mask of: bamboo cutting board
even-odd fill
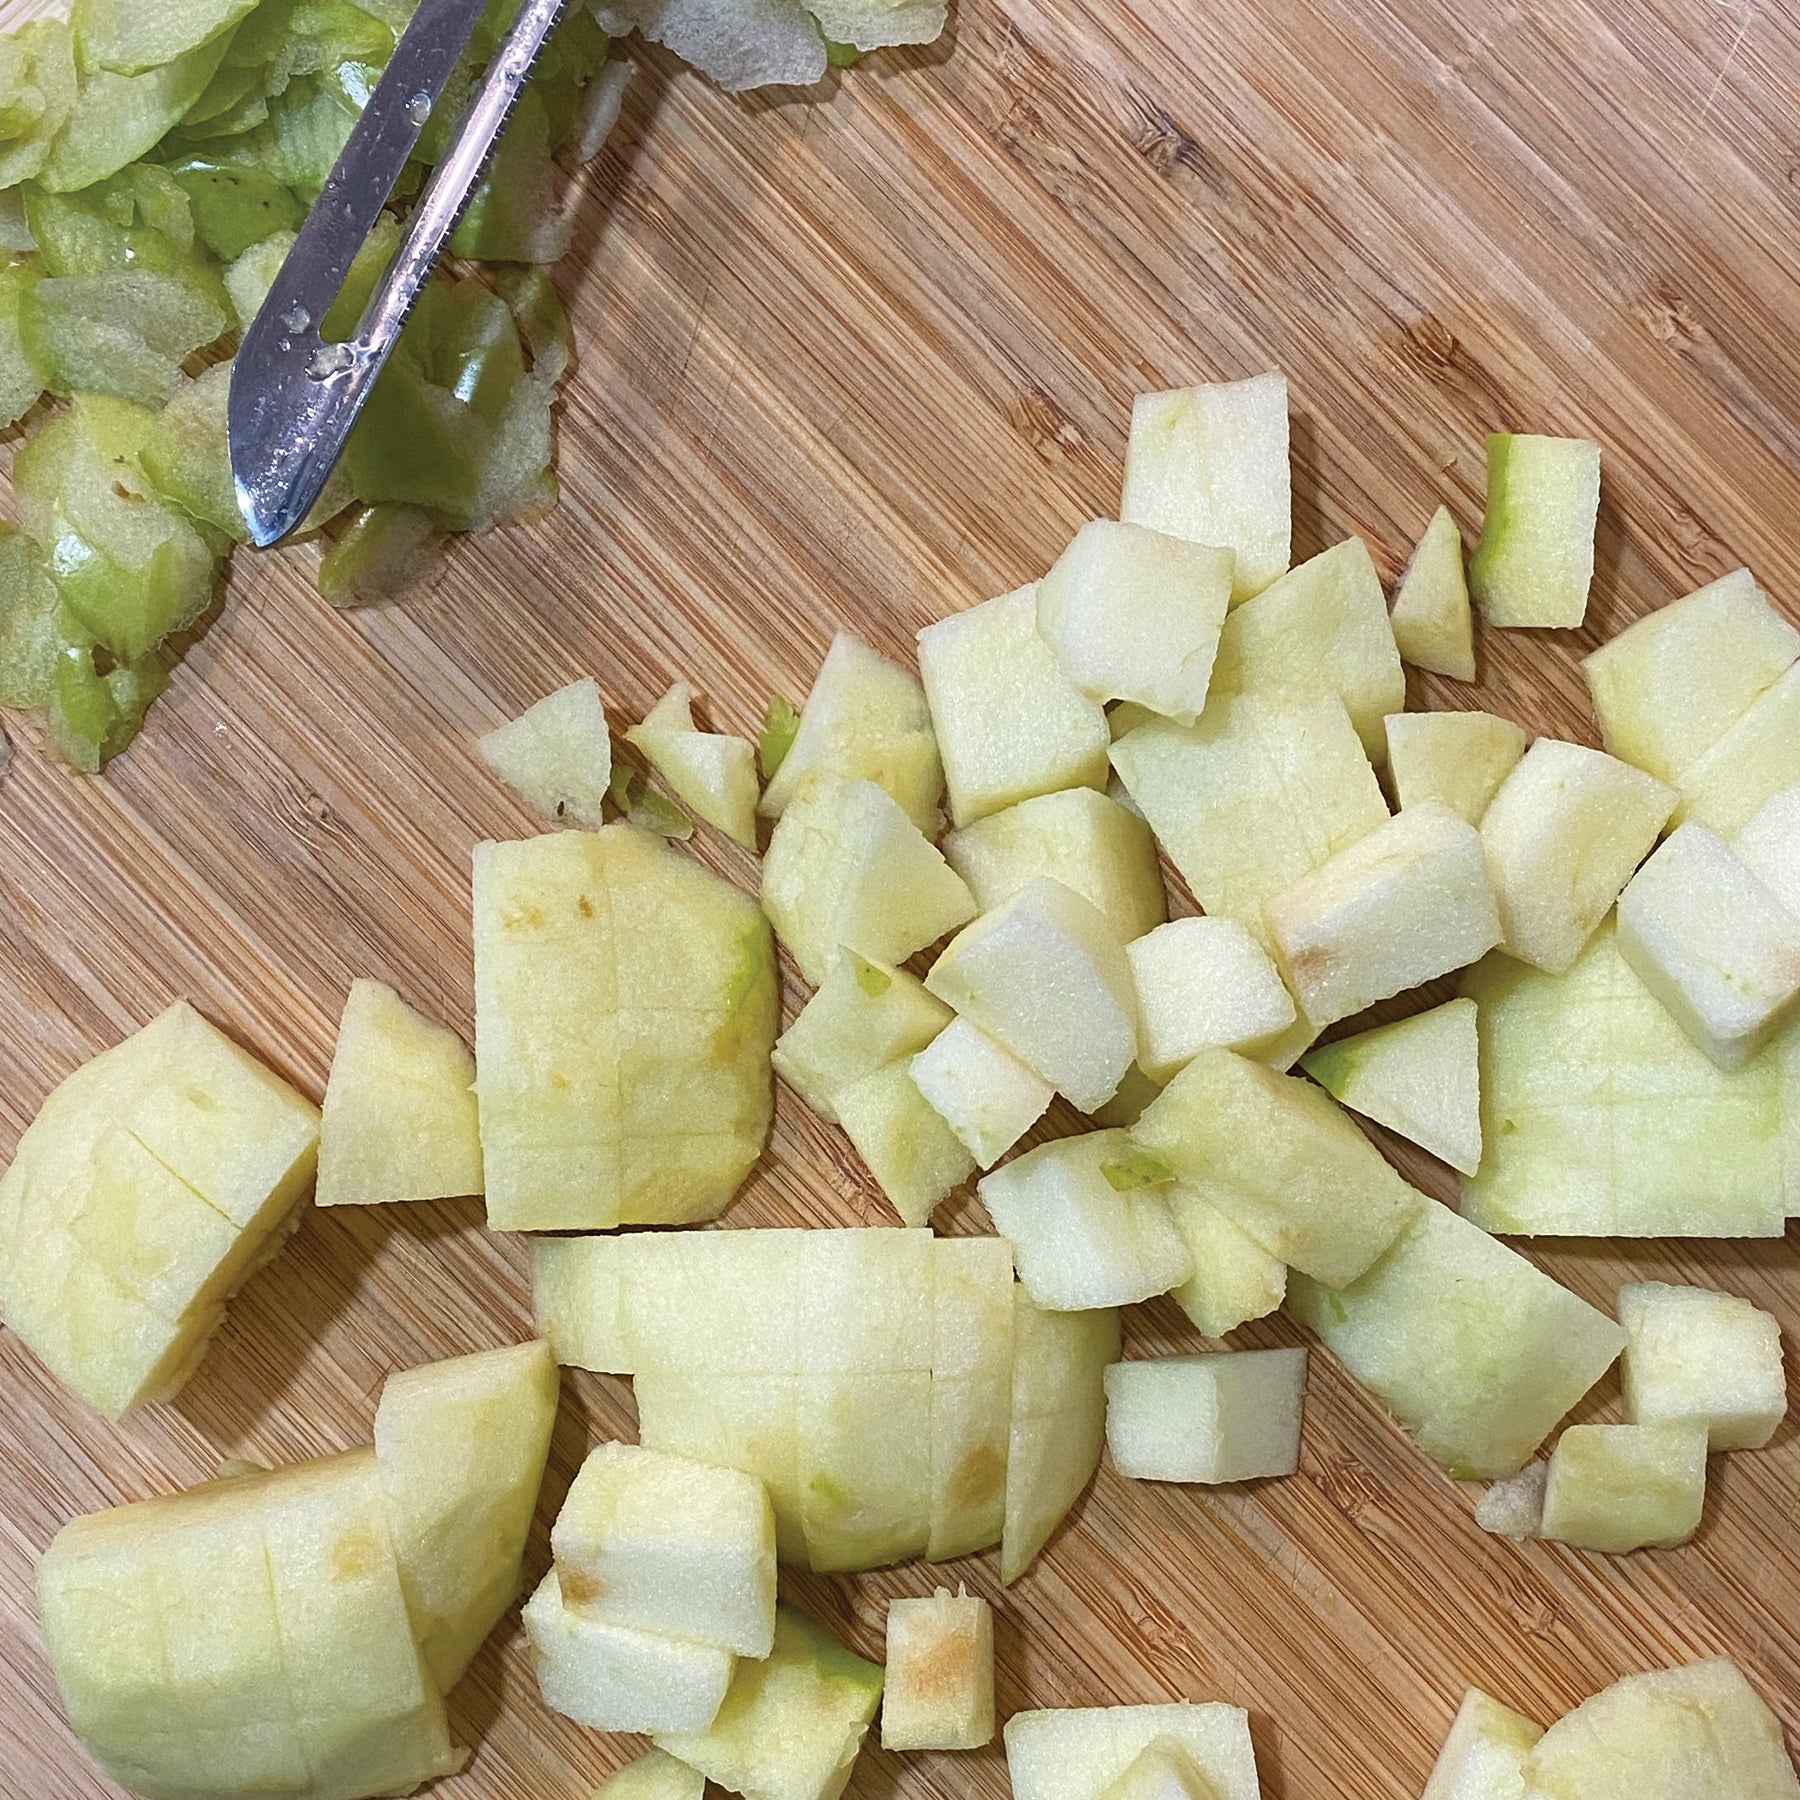
[[[471,758],[470,736],[582,672],[629,723],[678,675],[697,682],[719,727],[751,731],[772,689],[798,698],[840,624],[903,656],[921,624],[1041,573],[1083,518],[1114,513],[1133,393],[1279,365],[1294,382],[1297,558],[1358,530],[1392,575],[1439,500],[1477,526],[1489,428],[1591,433],[1606,446],[1599,575],[1586,631],[1486,635],[1480,687],[1420,681],[1414,703],[1495,708],[1536,730],[1596,742],[1576,661],[1627,620],[1744,561],[1791,611],[1800,592],[1800,307],[1791,249],[1800,208],[1800,12],[1754,0],[1574,0],[1468,8],[1436,0],[968,0],[940,46],[876,57],[811,93],[730,99],[650,52],[591,182],[566,280],[584,356],[562,411],[563,506],[544,524],[465,545],[433,595],[402,610],[334,615],[309,591],[310,550],[238,559],[229,598],[136,748],[103,782],[71,780],[25,740],[0,797],[0,1157],[56,1079],[182,994],[317,1096],[350,978],[376,974],[466,1032],[471,1014],[467,867],[475,840],[534,828]],[[1269,1800],[1404,1800],[1417,1794],[1466,1683],[1546,1721],[1621,1673],[1727,1650],[1800,1733],[1800,1431],[1714,1465],[1704,1530],[1692,1547],[1617,1561],[1483,1537],[1470,1505],[1320,1354],[1297,1478],[1216,1492],[1100,1479],[1033,1572],[1002,1595],[991,1555],[947,1571],[997,1603],[1001,1708],[1218,1697],[1249,1707]],[[181,1399],[112,1429],[59,1391],[9,1333],[0,1346],[0,1796],[36,1800],[112,1795],[67,1733],[35,1636],[32,1559],[72,1514],[209,1477],[224,1457],[284,1461],[365,1441],[389,1369],[522,1337],[529,1329],[524,1247],[464,1202],[316,1215],[246,1294]],[[476,1754],[445,1800],[573,1800],[640,1745],[583,1732],[539,1707],[514,1616],[452,1697],[453,1722]],[[1633,1275],[1707,1280],[1746,1293],[1800,1332],[1800,1267],[1788,1244],[1563,1244],[1538,1259],[1601,1305]],[[773,1143],[729,1223],[892,1222],[846,1145],[783,1091]],[[634,1429],[628,1383],[570,1375],[527,1574],[547,1566],[547,1525],[588,1442]],[[939,1579],[918,1567],[783,1585],[863,1652],[879,1655],[885,1599]],[[862,1757],[856,1795],[1004,1795],[999,1748],[966,1756]],[[1128,1315],[1134,1353],[1196,1344],[1171,1304]],[[704,833],[697,853],[748,885],[753,861]],[[1447,1172],[1390,1146],[1409,1174],[1443,1198]],[[987,1229],[972,1197],[941,1214],[943,1229]],[[1246,1345],[1297,1341],[1280,1319],[1241,1332]],[[1612,1380],[1587,1415],[1618,1416]]]

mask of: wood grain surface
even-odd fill
[[[1041,573],[1083,519],[1115,512],[1130,402],[1139,389],[1282,367],[1294,384],[1297,557],[1361,531],[1391,578],[1438,501],[1478,525],[1488,429],[1591,433],[1606,446],[1599,575],[1584,632],[1487,634],[1478,687],[1415,678],[1414,704],[1493,707],[1540,731],[1596,742],[1576,661],[1629,619],[1744,561],[1791,612],[1800,593],[1799,10],[1752,0],[1504,0],[1474,9],[1440,0],[966,0],[941,45],[873,58],[811,92],[731,98],[647,52],[616,139],[593,169],[565,282],[584,357],[560,415],[564,504],[547,522],[464,545],[434,594],[401,610],[334,614],[309,589],[311,549],[238,559],[228,598],[132,754],[98,782],[47,765],[28,730],[0,797],[0,1157],[56,1080],[181,994],[318,1096],[349,980],[372,974],[467,1031],[470,845],[534,826],[472,759],[470,737],[573,675],[592,672],[621,724],[685,675],[725,729],[752,730],[771,689],[799,697],[838,625],[905,656],[921,624]],[[1545,1721],[1623,1672],[1727,1650],[1800,1733],[1800,1430],[1713,1465],[1704,1531],[1691,1547],[1619,1560],[1483,1537],[1467,1490],[1439,1475],[1323,1355],[1314,1358],[1300,1475],[1224,1491],[1124,1483],[1107,1471],[1028,1577],[1002,1595],[991,1554],[946,1570],[997,1604],[1001,1709],[1199,1697],[1248,1706],[1269,1800],[1397,1800],[1416,1795],[1468,1682]],[[524,1242],[487,1233],[473,1201],[316,1215],[248,1290],[186,1393],[113,1429],[60,1391],[10,1333],[0,1341],[0,1796],[76,1800],[113,1794],[67,1732],[35,1637],[32,1560],[72,1514],[209,1477],[223,1458],[290,1459],[365,1441],[387,1371],[528,1332]],[[640,1744],[579,1730],[538,1704],[514,1614],[451,1698],[452,1722],[476,1754],[445,1800],[574,1800]],[[846,1144],[782,1091],[773,1141],[729,1224],[892,1222]],[[1793,1236],[1773,1245],[1560,1244],[1538,1260],[1603,1306],[1628,1276],[1707,1279],[1745,1293],[1800,1332]],[[628,1383],[570,1374],[527,1573],[547,1566],[547,1525],[587,1444],[634,1428]],[[856,1795],[1003,1796],[999,1746],[981,1754],[862,1757]],[[886,1598],[931,1591],[937,1572],[783,1582],[861,1651],[879,1655]],[[1166,1301],[1128,1314],[1132,1352],[1197,1342]],[[754,861],[707,834],[697,853],[748,885]],[[1388,1144],[1410,1176],[1447,1197],[1448,1172]],[[946,1230],[988,1229],[967,1195],[940,1215]],[[1246,1345],[1297,1341],[1280,1319],[1239,1333]],[[1610,1379],[1583,1416],[1618,1416]]]

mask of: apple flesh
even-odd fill
[[[1165,1083],[1204,1049],[1227,1048],[1258,1059],[1286,1036],[1298,1017],[1294,1001],[1272,961],[1253,936],[1233,919],[1195,916],[1168,922],[1125,946],[1138,1004],[1140,1028],[1139,1066],[1152,1082]]]
[[[925,1227],[935,1207],[975,1171],[977,1160],[964,1137],[919,1088],[907,1063],[896,1061],[840,1090],[835,1098],[839,1123],[905,1226]]]
[[[1646,1282],[1626,1285],[1619,1291],[1618,1316],[1628,1339],[1623,1362],[1623,1394],[1627,1421],[1634,1424],[1679,1424],[1703,1427],[1711,1452],[1762,1448],[1770,1442],[1788,1409],[1780,1329],[1775,1318],[1741,1297],[1698,1286]]]
[[[1106,1790],[1102,1800],[1217,1800],[1218,1789],[1206,1778],[1183,1745],[1172,1736],[1162,1736],[1149,1743]]]
[[[1397,647],[1405,663],[1468,683],[1476,679],[1472,621],[1461,534],[1448,508],[1440,506],[1426,527],[1402,575],[1391,612],[1391,623]]]
[[[703,1800],[705,1777],[695,1770],[663,1751],[652,1749],[621,1767],[596,1788],[589,1800]]]
[[[1100,1800],[1150,1745],[1169,1738],[1179,1745],[1221,1800],[1259,1800],[1260,1793],[1248,1713],[1229,1704],[1172,1704],[1043,1710],[1015,1713],[1006,1723],[1004,1738],[1014,1800]]]
[[[1770,797],[1736,835],[1732,846],[1748,867],[1789,912],[1800,918],[1800,783]]]
[[[999,1541],[1005,1524],[1009,1441],[1012,1428],[1015,1312],[1011,1248],[997,1236],[937,1239],[932,1252],[933,1275],[930,1450],[931,1488],[926,1557],[937,1562],[976,1552]]]
[[[756,808],[759,795],[755,746],[745,737],[698,731],[692,718],[693,687],[678,680],[641,721],[624,733],[683,804],[702,820],[754,853],[756,847]]]
[[[922,1096],[953,1131],[978,1168],[991,1168],[1048,1109],[1055,1089],[995,1040],[966,1019],[958,1018],[908,1064],[910,1078]]]
[[[1684,1424],[1571,1425],[1562,1434],[1551,1456],[1540,1533],[1544,1538],[1603,1553],[1622,1554],[1644,1547],[1670,1547],[1687,1541],[1699,1525],[1705,1495],[1707,1432],[1704,1426]]]
[[[1478,1689],[1470,1688],[1466,1694],[1430,1776],[1422,1800],[1525,1800],[1524,1771],[1529,1753],[1543,1735],[1542,1727]]]
[[[1298,1468],[1307,1351],[1302,1348],[1156,1357],[1115,1363],[1105,1371],[1107,1446],[1119,1474],[1131,1479],[1216,1485],[1294,1474]]]
[[[1600,487],[1600,446],[1589,440],[1514,434],[1491,434],[1487,441],[1487,503],[1480,542],[1467,570],[1470,589],[1488,624],[1501,627],[1574,628],[1583,624],[1594,565],[1594,542]]]
[[[487,767],[547,819],[593,830],[600,829],[611,776],[612,753],[609,728],[598,687],[591,678],[583,678],[540,699],[519,716],[477,739],[475,749]]]
[[[1193,1273],[1171,1291],[1173,1297],[1204,1337],[1219,1338],[1250,1320],[1266,1316],[1279,1308],[1286,1293],[1287,1266],[1256,1242],[1213,1203],[1211,1182],[1193,1178],[1170,1183],[1159,1191],[1189,1252]]]
[[[1720,738],[1684,769],[1677,783],[1681,795],[1675,821],[1704,823],[1728,838],[1740,831],[1772,796],[1800,782],[1800,664],[1795,664],[1758,698]]]
[[[1515,722],[1481,711],[1394,713],[1386,718],[1387,765],[1397,804],[1402,810],[1426,800],[1439,800],[1472,825],[1479,825],[1492,798],[1526,752],[1526,734]]]
[[[993,1615],[987,1600],[939,1588],[931,1598],[895,1598],[889,1602],[886,1626],[885,1684],[882,1702],[882,1747],[888,1750],[957,1750],[981,1748],[991,1742],[995,1732]]]

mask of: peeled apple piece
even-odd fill
[[[1646,1547],[1671,1547],[1687,1541],[1700,1524],[1705,1497],[1707,1433],[1703,1425],[1663,1424],[1569,1426],[1551,1454],[1539,1532],[1544,1538],[1603,1553],[1623,1554]]]
[[[1014,1713],[1003,1733],[1014,1800],[1101,1800],[1147,1748],[1163,1739],[1173,1740],[1188,1756],[1220,1800],[1258,1800],[1261,1793],[1247,1712],[1222,1703],[1174,1704],[1047,1710]]]
[[[1525,1800],[1524,1771],[1528,1754],[1543,1735],[1543,1728],[1479,1690],[1471,1687],[1464,1698],[1430,1776],[1422,1800]]]
[[[986,1600],[940,1587],[930,1598],[895,1598],[888,1603],[881,1741],[884,1749],[977,1749],[990,1743],[995,1733],[993,1612]]]
[[[926,1226],[935,1207],[975,1170],[977,1159],[965,1140],[919,1088],[906,1063],[896,1061],[834,1092],[834,1112],[855,1148],[905,1226]]]
[[[1488,624],[1503,627],[1573,628],[1583,624],[1594,565],[1594,537],[1600,489],[1600,446],[1589,440],[1492,433],[1487,440],[1487,503],[1481,538],[1468,570],[1469,587]]]
[[[603,806],[612,776],[611,738],[598,684],[590,677],[574,681],[533,703],[523,713],[477,738],[475,750],[489,768],[548,819],[569,822],[597,832],[604,823]]]
[[[1285,1348],[1143,1358],[1117,1362],[1106,1370],[1107,1442],[1113,1465],[1128,1479],[1215,1485],[1290,1475],[1298,1469],[1307,1351]]]
[[[1269,1051],[1296,1021],[1295,1002],[1267,954],[1242,926],[1227,918],[1187,917],[1160,926],[1125,946],[1140,1014],[1140,1068],[1154,1081],[1167,1081],[1205,1048],[1230,1048],[1254,1057]]]
[[[1469,683],[1475,680],[1477,671],[1472,638],[1472,621],[1460,530],[1448,508],[1439,506],[1418,543],[1402,575],[1391,612],[1391,626],[1402,659],[1413,666]]]
[[[1399,809],[1436,799],[1473,825],[1479,825],[1495,793],[1526,751],[1526,733],[1514,722],[1479,710],[1389,714],[1386,723],[1388,773]]]
[[[703,1800],[705,1776],[663,1751],[652,1749],[621,1767],[595,1790],[589,1800]]]
[[[1287,1266],[1264,1249],[1211,1201],[1212,1185],[1204,1180],[1174,1181],[1159,1191],[1189,1252],[1193,1274],[1172,1290],[1172,1296],[1204,1337],[1219,1338],[1246,1322],[1277,1311],[1286,1292]]]
[[[920,1093],[953,1130],[980,1169],[991,1168],[1048,1109],[1055,1090],[995,1040],[964,1019],[957,1019],[909,1061],[908,1074]]]
[[[1776,793],[1764,803],[1733,839],[1733,848],[1762,883],[1796,918],[1800,920],[1800,783]]]
[[[1800,780],[1800,666],[1797,662],[1780,678],[1707,750],[1684,770],[1677,784],[1681,794],[1675,822],[1698,821],[1729,837],[1741,830],[1769,798]]]
[[[694,691],[690,683],[676,682],[639,725],[627,729],[626,739],[641,751],[682,802],[704,821],[754,853],[756,846],[755,816],[758,793],[754,745],[746,738],[697,730],[690,713]]]
[[[1788,1403],[1779,1322],[1744,1298],[1698,1286],[1645,1282],[1622,1287],[1618,1302],[1619,1319],[1629,1339],[1623,1361],[1623,1395],[1627,1422],[1698,1424],[1707,1430],[1709,1451],[1757,1449],[1770,1442],[1785,1415]]]

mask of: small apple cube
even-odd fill
[[[1261,592],[1289,567],[1292,513],[1287,381],[1279,372],[1238,380],[1138,395],[1134,401],[1120,519],[1233,553],[1232,599],[1235,604]]]
[[[1507,778],[1483,815],[1480,832],[1500,910],[1505,947],[1512,956],[1552,972],[1568,970],[1655,842],[1675,805],[1675,792],[1647,774],[1600,752],[1559,740],[1539,738]]]
[[[594,1790],[589,1800],[703,1800],[705,1778],[697,1771],[663,1751],[652,1749],[621,1767]]]
[[[1800,918],[1800,783],[1772,795],[1737,834],[1732,846],[1757,878],[1794,915]]]
[[[1038,631],[1036,586],[1027,586],[926,627],[917,637],[920,670],[944,767],[954,822],[959,829],[1034,796],[1078,786],[1104,788],[1109,733],[1103,708],[1076,688]]]
[[[1800,994],[1800,920],[1762,884],[1738,854],[1707,826],[1691,823],[1678,827],[1648,859],[1618,899],[1617,940],[1621,956],[1700,1049],[1725,1071],[1741,1069],[1793,1011]]]
[[[931,1501],[926,1556],[937,1562],[972,1553],[1000,1541],[1004,1524],[1014,1365],[1015,1285],[1010,1246],[997,1237],[938,1238],[932,1248]]]
[[[1287,1268],[1231,1220],[1210,1198],[1212,1184],[1201,1179],[1171,1182],[1160,1191],[1188,1251],[1194,1273],[1170,1292],[1203,1336],[1217,1338],[1253,1319],[1264,1317],[1279,1308],[1286,1293]]]
[[[1071,681],[1085,696],[1098,701],[1125,699],[1189,725],[1203,711],[1232,585],[1234,561],[1231,551],[1204,546],[1139,525],[1100,520],[1085,524],[1037,588],[1037,625]]]
[[[997,909],[978,918],[946,947],[927,976],[926,988],[992,1036],[1082,1111],[1091,1111],[1111,1098],[1137,1056],[1137,1008],[1125,952],[1107,919],[1085,899],[1050,879],[1041,876]]]
[[[1582,667],[1608,753],[1673,784],[1800,658],[1800,632],[1776,611],[1747,569],[1739,569],[1641,618],[1584,659]]]
[[[456,1034],[415,1010],[382,982],[360,979],[352,983],[340,1025],[321,1121],[316,1200],[322,1206],[420,1200],[482,1193],[483,1175],[473,1057]]]
[[[1395,1131],[1468,1176],[1478,1171],[1482,1153],[1480,1098],[1478,1010],[1474,1000],[1459,998],[1427,1011],[1317,1048],[1301,1059],[1301,1066],[1341,1104]]]
[[[766,1656],[773,1641],[776,1573],[773,1515],[764,1485],[752,1476],[633,1445],[604,1442],[589,1454],[563,1502],[551,1538],[564,1608],[584,1619],[646,1631],[751,1657]]]
[[[1676,821],[1705,823],[1727,838],[1740,831],[1770,797],[1800,781],[1800,666],[1798,662],[1751,704],[1742,716],[1710,747],[1684,769],[1676,785],[1681,792]]]
[[[1787,1412],[1787,1394],[1779,1325],[1774,1317],[1737,1296],[1698,1286],[1645,1282],[1622,1287],[1617,1310],[1628,1340],[1623,1359],[1623,1394],[1627,1421],[1634,1424],[1681,1424],[1705,1427],[1711,1452],[1756,1449],[1767,1445]]]
[[[1644,1547],[1669,1547],[1688,1541],[1700,1523],[1704,1503],[1708,1433],[1704,1424],[1571,1425],[1562,1433],[1551,1456],[1540,1532],[1544,1538],[1603,1553],[1622,1554]]]
[[[524,1550],[546,1465],[560,1392],[557,1368],[547,1343],[529,1343],[436,1362],[394,1374],[385,1383],[374,1426],[375,1452],[400,1574],[421,1653],[439,1689],[446,1692],[459,1680],[484,1640],[521,1591]]]
[[[970,888],[982,913],[996,909],[1039,877],[1050,877],[1092,903],[1110,921],[1121,942],[1128,943],[1166,919],[1166,897],[1154,840],[1143,818],[1095,789],[1081,787],[1029,799],[947,836],[942,846],[945,857]]]
[[[1014,1800],[1101,1800],[1150,1746],[1170,1739],[1180,1746],[1210,1787],[1204,1800],[1259,1800],[1260,1791],[1247,1712],[1221,1703],[1199,1704],[1170,1704],[1046,1710],[1015,1713],[1006,1723],[1004,1738]]]
[[[1543,1735],[1543,1728],[1481,1691],[1472,1687],[1466,1694],[1430,1776],[1422,1800],[1524,1800],[1524,1767],[1529,1753]]]
[[[888,1065],[840,1090],[836,1097],[837,1118],[879,1186],[906,1226],[926,1226],[933,1209],[977,1168],[976,1159],[964,1139],[917,1085],[905,1061]]]
[[[1405,679],[1380,580],[1366,543],[1353,537],[1292,570],[1230,615],[1222,631],[1211,687],[1215,695],[1276,691],[1337,696],[1342,701],[1369,758],[1378,759],[1385,751],[1384,717],[1405,706]]]
[[[1405,663],[1469,683],[1476,679],[1471,613],[1460,530],[1447,507],[1440,506],[1429,522],[1402,575],[1391,612],[1391,624],[1397,646]]]
[[[898,964],[972,918],[977,908],[966,886],[886,791],[869,780],[849,780],[819,770],[806,778],[788,803],[770,841],[763,864],[762,904],[783,945],[792,953],[804,979],[815,986],[823,982],[842,947],[876,961]]]
[[[1217,1800],[1218,1790],[1202,1772],[1186,1749],[1175,1737],[1165,1735],[1149,1743],[1104,1792],[1102,1800]]]
[[[1500,916],[1483,851],[1482,834],[1440,802],[1424,801],[1403,811],[1301,879],[1265,906],[1265,918],[1282,970],[1301,1011],[1317,1030],[1386,998],[1474,962],[1501,940]]]
[[[886,1632],[885,1686],[882,1705],[882,1746],[889,1750],[955,1750],[980,1748],[991,1742],[995,1731],[993,1614],[986,1600],[939,1588],[931,1598],[896,1598],[889,1602]]]
[[[558,1574],[553,1567],[523,1608],[523,1622],[543,1704],[577,1723],[596,1730],[647,1733],[704,1731],[717,1715],[732,1683],[735,1658],[728,1651],[598,1621],[570,1610],[563,1602]]]
[[[1294,1474],[1298,1468],[1306,1362],[1305,1349],[1273,1349],[1159,1357],[1114,1363],[1106,1370],[1107,1442],[1114,1466],[1127,1478],[1215,1485]]]
[[[537,701],[522,714],[476,740],[476,750],[489,769],[547,818],[598,831],[611,777],[611,739],[601,697],[594,679],[582,678]]]
[[[1038,1306],[1058,1312],[1110,1307],[1141,1301],[1184,1282],[1192,1272],[1187,1249],[1153,1183],[1160,1170],[1143,1175],[1125,1131],[1098,1131],[1043,1144],[984,1177],[977,1189],[999,1233],[1011,1243],[1020,1280]]]
[[[819,988],[775,1044],[772,1058],[775,1070],[826,1122],[838,1122],[833,1096],[864,1078],[925,1048],[951,1021],[955,1015],[909,971],[874,962],[848,950],[840,951]]]
[[[774,1646],[767,1660],[740,1662],[725,1702],[709,1728],[657,1733],[657,1745],[701,1772],[710,1781],[750,1800],[836,1800],[846,1785],[883,1691],[883,1669],[850,1653],[804,1615],[786,1606],[778,1608]]]
[[[1147,1109],[1129,1136],[1136,1145],[1185,1181],[1204,1181],[1210,1201],[1269,1253],[1330,1287],[1343,1287],[1372,1266],[1426,1206],[1332,1099],[1309,1081],[1276,1073],[1229,1051],[1215,1050],[1197,1056]]]
[[[1414,1436],[1421,1450],[1459,1479],[1502,1477],[1520,1469],[1564,1416],[1617,1360],[1626,1340],[1613,1321],[1544,1274],[1524,1258],[1440,1204],[1427,1203],[1398,1242],[1361,1279],[1335,1292],[1304,1276],[1291,1276],[1287,1306],[1297,1320],[1316,1332],[1354,1379],[1372,1392]]]
[[[929,710],[918,678],[850,633],[839,632],[833,640],[802,711],[794,738],[762,795],[759,810],[767,817],[780,818],[806,775],[819,768],[848,780],[871,780],[891,794],[923,835],[937,837],[944,775]]]
[[[1233,918],[1264,942],[1263,904],[1390,816],[1377,779],[1342,703],[1336,697],[1259,694],[1216,698],[1192,729],[1160,720],[1134,728],[1112,745],[1112,759],[1119,776],[1206,915]]]
[[[1119,1358],[1121,1346],[1119,1313],[1113,1308],[1057,1313],[1037,1307],[1021,1284],[1014,1289],[1014,1357],[1001,1562],[1002,1583],[1009,1584],[1026,1570],[1087,1486],[1098,1465],[1104,1440],[1104,1369]]]
[[[966,1019],[958,1018],[908,1064],[913,1083],[956,1135],[980,1169],[991,1168],[1048,1109],[1055,1090],[995,1040]]]
[[[753,852],[756,847],[755,817],[759,792],[755,747],[748,738],[697,730],[692,717],[693,686],[678,680],[638,725],[628,728],[625,739],[640,751],[682,803],[701,819]]]
[[[1493,433],[1487,440],[1487,503],[1481,538],[1468,570],[1469,587],[1488,624],[1503,627],[1573,628],[1583,624],[1593,571],[1595,533],[1600,487],[1600,447],[1590,440]]]
[[[1529,1463],[1517,1473],[1492,1484],[1477,1503],[1474,1515],[1478,1527],[1487,1533],[1524,1541],[1541,1535],[1544,1502],[1549,1472],[1548,1459]]]
[[[1139,1066],[1151,1081],[1164,1083],[1204,1049],[1229,1048],[1255,1058],[1268,1049],[1297,1020],[1294,1001],[1266,952],[1245,928],[1232,919],[1194,916],[1166,923],[1125,946],[1138,1003],[1140,1026]]]
[[[1526,751],[1526,734],[1516,723],[1483,711],[1391,713],[1386,720],[1388,770],[1398,807],[1404,809],[1425,800],[1438,799],[1471,824],[1478,825],[1494,795]]]

